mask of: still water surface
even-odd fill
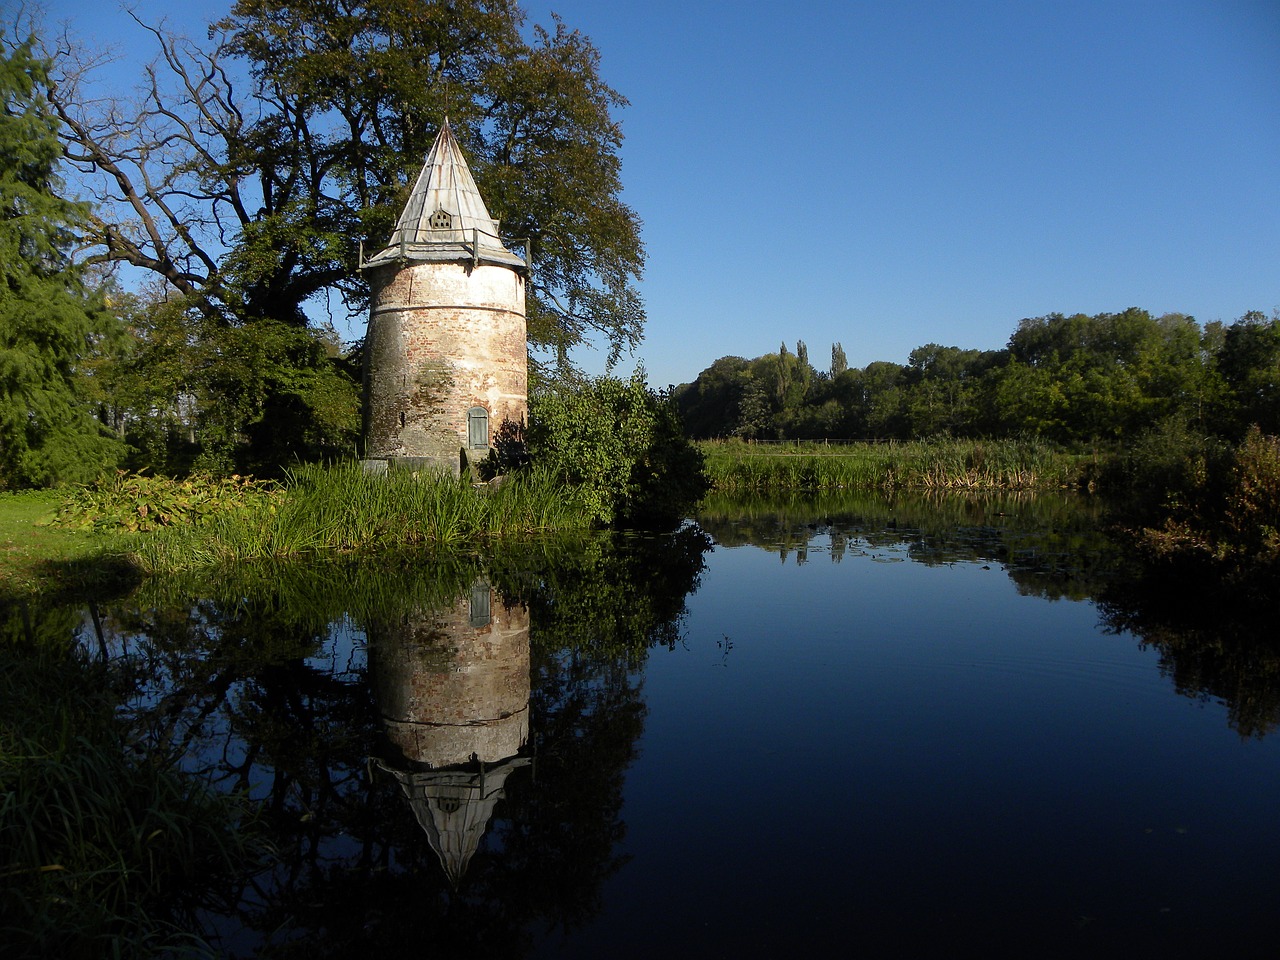
[[[1274,660],[1258,661],[1259,638],[1183,633],[1164,623],[1134,634],[1125,625],[1148,622],[1106,598],[1110,560],[1088,507],[1048,501],[862,502],[719,508],[676,537],[598,539],[506,556],[278,578],[271,587],[226,585],[217,596],[168,608],[154,597],[104,611],[109,654],[135,664],[140,692],[127,706],[157,741],[180,745],[187,768],[223,789],[247,788],[269,814],[280,858],[228,916],[209,918],[229,951],[309,955],[470,955],[547,957],[1008,956],[1269,956],[1276,943],[1280,848],[1280,745]]]

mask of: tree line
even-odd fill
[[[1280,433],[1280,315],[1250,311],[1229,325],[1216,320],[1202,325],[1189,315],[1174,313],[1157,316],[1132,307],[1118,313],[1051,315],[1021,320],[1003,350],[978,350],[930,343],[912,350],[905,365],[885,360],[850,369],[841,343],[833,344],[829,368],[815,369],[804,342],[755,359],[723,356],[674,392],[689,430],[697,438],[738,437],[749,439],[892,439],[1034,435],[1065,444],[1115,444],[1172,421],[1201,433],[1238,440],[1252,424],[1269,434]]]

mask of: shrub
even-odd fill
[[[1249,431],[1236,453],[1232,479],[1232,494],[1227,502],[1224,527],[1236,549],[1252,559],[1273,563],[1280,559],[1280,437],[1263,434],[1255,425]]]
[[[1212,439],[1161,444],[1159,434],[1149,435],[1102,473],[1109,491],[1120,490],[1112,509],[1115,525],[1136,548],[1139,559],[1174,585],[1194,585],[1200,596],[1210,587],[1227,590],[1244,601],[1255,597],[1274,604],[1274,588],[1280,579],[1280,438],[1264,434],[1254,425],[1236,449]]]
[[[1104,461],[1096,478],[1096,487],[1114,504],[1116,511],[1133,524],[1158,523],[1171,516],[1178,520],[1191,519],[1191,514],[1216,509],[1228,496],[1225,485],[1232,458],[1232,447],[1221,439],[1193,430],[1181,418],[1171,418],[1142,433],[1124,448]]]
[[[640,373],[627,381],[605,376],[580,385],[550,387],[532,400],[527,437],[530,455],[536,463],[559,478],[598,522],[605,524],[663,524],[677,521],[689,513],[708,488],[701,451],[688,440],[673,400],[667,393],[651,391]]]

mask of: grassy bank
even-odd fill
[[[593,519],[583,502],[545,473],[529,470],[496,486],[475,486],[467,480],[402,472],[376,477],[352,463],[330,467],[302,466],[280,487],[222,481],[173,481],[154,478],[116,477],[90,490],[0,494],[0,600],[53,592],[71,593],[133,582],[140,576],[244,561],[440,546],[549,531],[589,529]]]
[[[936,440],[915,442],[866,443],[832,446],[814,443],[761,444],[738,441],[711,441],[701,444],[707,459],[707,470],[716,491],[744,493],[853,489],[986,490],[1023,490],[1071,488],[1080,485],[1088,458],[1067,454],[1039,440]]]
[[[382,550],[399,547],[452,546],[476,540],[590,526],[590,517],[580,503],[547,475],[532,470],[513,477],[498,486],[476,486],[464,479],[396,471],[380,477],[365,472],[357,463],[348,463],[326,468],[307,466],[293,473],[281,491],[249,493],[237,507],[213,511],[197,522],[175,525],[134,541],[130,554],[145,573],[165,572],[249,560]]]
[[[590,527],[594,521],[587,499],[544,472],[526,470],[495,487],[476,487],[466,480],[399,472],[376,477],[351,462],[331,467],[300,466],[280,488],[234,480],[177,482],[148,477],[119,477],[70,497],[70,508],[58,509],[67,495],[49,491],[0,497],[0,595],[24,595],[48,589],[126,580],[139,574],[169,572],[243,561],[461,544],[484,539]],[[753,495],[862,489],[948,491],[1049,489],[1075,486],[1081,477],[1083,462],[1036,441],[946,441],[838,446],[750,444],[738,441],[704,443],[708,474],[717,492]]]
[[[94,589],[129,576],[128,565],[124,557],[131,539],[128,535],[69,528],[52,524],[65,493],[54,490],[0,493],[0,598],[31,595],[57,590]]]

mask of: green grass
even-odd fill
[[[116,582],[127,575],[123,555],[131,539],[126,535],[110,535],[50,525],[65,494],[54,490],[0,493],[0,598],[28,596],[51,590],[77,590]]]
[[[52,492],[0,495],[0,597],[29,595],[50,588],[75,589],[147,573],[170,572],[245,561],[349,553],[374,553],[388,549],[451,547],[487,539],[590,527],[592,516],[582,501],[547,475],[536,470],[510,476],[500,488],[476,487],[466,480],[396,471],[383,477],[365,473],[356,462],[327,467],[303,466],[290,476],[282,494],[223,491],[218,509],[150,533],[109,532],[101,517],[131,514],[106,504],[96,505],[97,530],[49,526],[61,498]],[[1086,458],[1074,457],[1036,440],[942,441],[857,445],[704,443],[708,474],[717,492],[745,494],[850,490],[1009,491],[1078,487]],[[148,490],[149,503],[168,502],[165,490]]]
[[[1066,454],[1039,440],[942,440],[830,446],[815,443],[751,444],[740,441],[715,441],[702,443],[714,489],[721,492],[757,493],[776,491],[809,491],[855,489],[910,489],[948,491],[1063,489],[1079,486],[1086,458]]]
[[[282,497],[256,500],[249,508],[213,516],[198,524],[175,526],[136,541],[131,554],[144,572],[166,572],[245,561],[346,553],[369,553],[409,547],[453,547],[486,539],[590,527],[591,518],[581,504],[549,476],[534,470],[509,477],[498,487],[476,486],[466,479],[397,471],[379,477],[366,472],[355,462],[325,468],[310,466],[300,468],[289,477]]]
[[[397,471],[380,477],[367,473],[355,462],[328,467],[303,466],[291,474],[283,489],[272,493],[249,488],[221,490],[216,507],[146,532],[135,532],[138,494],[128,483],[112,482],[92,491],[68,492],[47,491],[0,495],[0,599],[16,599],[54,592],[77,594],[115,584],[133,584],[140,576],[242,562],[419,548],[456,547],[489,539],[590,528],[592,519],[583,502],[546,473],[529,469],[496,486],[474,485],[468,479]],[[146,503],[158,504],[186,495],[179,482],[147,479]],[[62,523],[51,523],[61,513]]]

